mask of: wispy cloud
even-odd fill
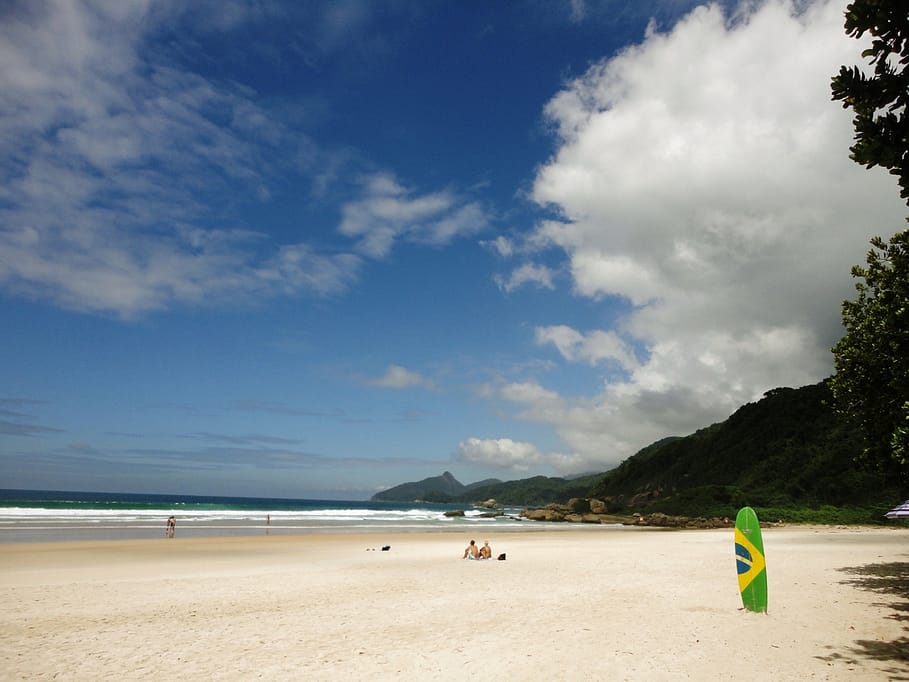
[[[371,176],[364,182],[361,196],[342,207],[343,218],[338,230],[346,236],[355,239],[357,252],[373,258],[384,258],[399,240],[433,246],[443,246],[460,237],[477,233],[486,227],[488,219],[481,205],[461,198],[448,191],[419,194],[403,186],[391,175],[382,173]]]
[[[50,2],[13,12],[0,28],[0,188],[0,286],[20,295],[47,300],[71,309],[131,316],[181,303],[215,303],[229,299],[309,292],[322,295],[344,291],[355,279],[360,260],[354,255],[320,254],[302,243],[273,247],[257,231],[231,227],[236,206],[268,199],[274,174],[306,141],[290,134],[241,87],[215,82],[152,58],[143,47],[155,20],[145,4]]]
[[[508,277],[497,275],[493,278],[500,289],[506,293],[510,293],[526,285],[531,285],[550,290],[554,289],[554,271],[546,266],[532,263],[525,263],[512,271]]]
[[[192,31],[227,31],[289,8],[217,2],[218,22],[192,23],[197,9],[165,4],[56,2],[12,4],[0,23],[0,285],[6,292],[79,311],[130,317],[182,305],[214,305],[300,295],[329,296],[343,293],[357,282],[362,262],[349,243],[326,244],[310,238],[315,230],[301,224],[298,241],[277,243],[268,226],[248,223],[248,208],[270,202],[291,179],[324,193],[324,179],[337,176],[353,156],[323,149],[297,127],[285,125],[280,107],[272,109],[250,88],[190,71],[179,62],[181,47],[192,44]],[[367,185],[362,197],[348,206],[341,232],[354,238],[359,253],[374,257],[385,255],[398,238],[436,247],[483,228],[487,220],[480,206],[445,191],[417,195],[377,179]],[[302,8],[306,26],[323,26],[328,43],[361,30],[371,14],[359,3],[337,3],[314,17]],[[159,32],[175,31],[166,47],[153,43]],[[328,44],[316,48],[323,56],[336,48]],[[315,31],[309,32],[306,45],[316,46]]]
[[[390,365],[383,376],[379,378],[366,381],[369,385],[386,388],[401,389],[418,387],[430,389],[435,389],[434,382],[418,373],[397,365]]]
[[[8,421],[0,418],[0,435],[29,437],[54,433],[62,433],[62,430],[22,421]]]
[[[61,429],[42,425],[37,423],[38,417],[25,411],[46,404],[40,400],[15,398],[1,398],[0,403],[0,435],[24,437],[28,437],[65,432]]]
[[[346,415],[341,409],[314,409],[298,407],[281,403],[257,400],[239,400],[233,402],[229,405],[229,409],[246,412],[257,412],[297,417],[327,417],[340,418]]]

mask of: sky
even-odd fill
[[[893,176],[851,162],[852,113],[830,99],[830,80],[842,64],[860,64],[864,44],[843,33],[844,0],[699,3],[693,0],[505,2],[227,0],[7,0],[0,3],[0,487],[356,500],[400,483],[451,472],[462,482],[604,472],[659,438],[686,435],[721,420],[774,387],[814,384],[834,372],[830,348],[842,334],[840,303],[854,294],[851,266],[863,262],[870,238],[902,230],[906,212]]]

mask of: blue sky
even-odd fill
[[[841,64],[859,63],[862,45],[842,33],[844,2],[701,3],[685,0],[526,2],[144,2],[51,0],[0,4],[0,487],[362,499],[388,486],[450,471],[462,481],[605,471],[654,440],[706,427],[774,387],[807,385],[832,373],[831,346],[840,335],[839,302],[852,295],[851,265],[862,261],[870,237],[900,230],[905,212],[892,176],[850,162],[851,117],[829,97],[829,80]]]

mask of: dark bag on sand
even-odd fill
[[[503,561],[506,560],[506,555],[505,553],[501,553],[497,558],[497,560]]]

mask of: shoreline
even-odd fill
[[[736,579],[731,529],[669,531],[659,528],[504,532],[354,533],[18,543],[0,544],[0,593],[11,607],[0,618],[0,659],[10,678],[117,679],[355,679],[449,679],[476,674],[528,679],[787,679],[887,679],[909,677],[909,593],[909,531],[900,528],[785,526],[764,531],[770,590],[769,614],[743,611]],[[506,552],[506,561],[465,561],[460,558],[468,539],[489,540],[495,555]]]
[[[406,524],[336,525],[322,524],[303,526],[299,525],[265,524],[180,523],[178,518],[175,539],[228,539],[233,538],[339,536],[381,536],[460,535],[472,533],[478,537],[485,534],[504,535],[547,532],[554,533],[656,532],[731,531],[733,525],[666,525],[626,523],[553,522],[526,520],[510,524],[487,522],[457,523],[441,526],[422,523]],[[115,523],[103,525],[0,526],[0,548],[16,545],[95,542],[100,541],[118,542],[166,540],[164,527]],[[859,530],[892,530],[909,532],[909,524],[833,524],[760,522],[763,530],[795,530],[818,531]]]

